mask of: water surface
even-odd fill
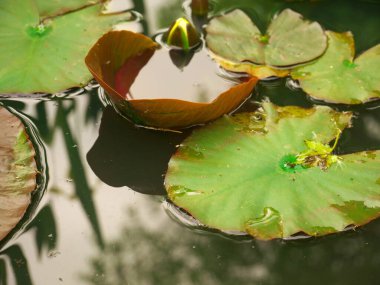
[[[47,156],[49,179],[46,191],[28,226],[1,248],[0,256],[0,284],[15,285],[95,284],[100,285],[206,285],[259,284],[270,285],[303,284],[378,284],[380,279],[380,220],[374,221],[364,227],[331,236],[301,240],[260,242],[247,237],[232,237],[213,231],[207,231],[186,226],[174,220],[168,212],[162,182],[168,160],[176,147],[190,132],[170,133],[137,128],[121,117],[110,107],[105,107],[99,98],[97,87],[82,90],[80,94],[47,100],[43,99],[24,99],[0,100],[3,104],[17,109],[33,121],[45,146]],[[293,2],[260,0],[256,1],[239,1],[215,0],[212,4],[215,13],[237,7],[243,8],[264,28],[274,13],[286,6],[303,14],[308,18],[319,21],[325,28],[340,31],[350,30],[354,32],[358,53],[380,42],[379,4],[360,1],[313,1]],[[380,144],[380,102],[355,107],[337,106],[333,108],[355,111],[354,127],[343,133],[338,149],[342,153],[378,148]],[[146,16],[146,21],[131,24],[131,28],[151,36],[170,25],[171,21],[182,14],[182,1],[135,1],[129,3],[140,13]],[[255,109],[257,101],[267,98],[280,105],[314,106],[314,102],[285,79],[260,82],[251,100],[241,107],[241,111]],[[182,72],[169,61],[174,76],[181,76]],[[189,86],[196,82],[194,78],[189,78]]]

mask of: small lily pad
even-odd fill
[[[206,28],[207,35],[206,38],[207,45],[213,54],[217,55],[221,59],[235,63],[249,63],[257,65],[265,65],[277,68],[285,68],[311,61],[322,55],[327,46],[327,40],[324,31],[318,23],[304,20],[301,15],[289,9],[285,9],[273,19],[265,34],[260,31],[259,29],[243,11],[239,10],[235,10],[227,14],[213,18]]]
[[[36,2],[32,0],[1,0],[0,5],[0,17],[2,21],[0,28],[0,93],[33,93],[37,92],[48,93],[55,93],[76,86],[85,85],[92,78],[83,61],[86,54],[95,41],[115,24],[121,21],[133,18],[130,13],[118,15],[101,15],[101,4],[94,4],[83,9],[75,10],[79,5],[89,1],[75,1],[70,1],[60,6],[64,1],[40,0]],[[65,10],[65,14],[54,17],[49,17],[50,13],[57,13]],[[71,12],[66,10],[73,7]]]
[[[31,201],[31,193],[36,187],[36,182],[37,168],[35,160],[35,152],[22,123],[20,120],[4,108],[0,106],[0,119],[2,126],[0,132],[0,241],[16,226],[16,224],[20,221]]]
[[[353,35],[349,32],[343,33],[337,33],[329,31],[325,33],[328,35],[329,43],[328,48],[325,54],[313,63],[294,69],[291,74],[292,78],[297,79],[302,89],[312,97],[321,100],[333,103],[356,104],[360,104],[371,100],[380,98],[380,44],[368,50],[355,59],[355,47]]]
[[[325,106],[319,106],[312,109],[304,109],[297,107],[277,107],[268,102],[263,104],[264,109],[253,113],[244,113],[233,116],[225,116],[206,127],[196,131],[181,144],[177,152],[171,159],[165,180],[165,184],[169,197],[175,204],[189,213],[206,226],[226,231],[236,231],[245,232],[260,239],[287,238],[301,232],[313,236],[318,236],[341,231],[351,225],[358,226],[366,223],[380,215],[380,186],[378,182],[380,165],[380,151],[364,152],[338,156],[332,152],[341,131],[350,124],[351,114],[337,112]]]
[[[188,89],[202,85],[181,76],[187,73],[187,69],[191,67],[191,63],[180,74],[174,65],[172,65],[168,50],[163,49],[156,51],[161,47],[149,38],[143,35],[127,31],[112,31],[103,36],[92,48],[85,59],[87,66],[100,85],[104,88],[112,102],[120,112],[133,120],[137,124],[162,128],[181,128],[204,123],[215,119],[237,108],[245,99],[249,97],[257,81],[257,78],[251,78],[247,81],[236,85],[223,79],[212,73],[200,78],[203,82],[212,81],[212,76],[217,77],[220,83],[211,90],[196,89],[195,96],[186,96]],[[140,81],[138,77],[146,71],[148,73],[147,80]],[[177,79],[167,76],[171,69],[176,69],[171,75],[179,75]],[[158,69],[148,69],[153,61]],[[204,70],[197,69],[195,75],[204,74]],[[227,90],[217,90],[227,82]],[[191,86],[188,88],[182,87],[185,83]],[[152,90],[148,90],[150,86],[155,86]],[[169,87],[171,92],[163,88]],[[166,61],[161,64],[166,55]],[[177,87],[180,81],[182,86]],[[156,59],[162,60],[155,63]]]

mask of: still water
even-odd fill
[[[165,193],[162,183],[167,164],[176,147],[192,130],[187,130],[182,133],[162,132],[137,128],[103,103],[97,85],[93,84],[84,89],[76,89],[52,98],[28,99],[2,99],[1,103],[18,111],[35,125],[46,152],[47,186],[37,208],[29,210],[30,219],[18,233],[0,249],[0,284],[15,285],[95,284],[100,285],[160,285],[305,284],[380,284],[380,219],[358,229],[330,236],[297,240],[260,242],[244,236],[230,236],[193,227],[191,223],[180,223],[173,216],[172,206],[165,202]],[[274,13],[288,6],[310,19],[319,21],[325,28],[340,31],[350,30],[354,33],[358,54],[380,42],[380,5],[374,1],[320,1],[216,0],[212,3],[212,14],[238,7],[243,8],[264,29]],[[363,106],[351,107],[340,105],[333,108],[353,111],[358,115],[354,121],[354,127],[343,132],[338,151],[341,153],[380,148],[380,103],[373,102]],[[129,23],[132,30],[154,36],[184,12],[181,1],[163,0],[135,1],[127,3],[144,16],[144,21]],[[256,102],[266,97],[278,105],[297,105],[310,107],[315,103],[286,79],[260,82],[251,98],[240,110],[250,110],[256,106]],[[181,71],[173,66],[164,73],[169,79],[181,75]],[[197,83],[190,72],[187,84]]]

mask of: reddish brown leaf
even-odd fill
[[[94,46],[90,51],[86,58],[86,63],[89,69],[98,82],[105,90],[119,111],[133,119],[137,123],[162,128],[180,128],[203,123],[213,120],[237,108],[251,93],[253,88],[257,82],[257,78],[251,78],[247,81],[233,87],[219,95],[216,99],[208,103],[199,103],[176,99],[161,98],[157,99],[130,99],[127,95],[130,88],[140,71],[149,61],[154,54],[155,50],[160,46],[146,36],[127,31],[113,31],[103,36]]]

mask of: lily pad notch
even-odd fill
[[[291,72],[291,77],[299,81],[301,88],[313,98],[332,103],[355,104],[361,104],[376,99],[380,99],[380,44],[376,45],[355,58],[355,44],[352,32],[340,33],[326,31],[329,41],[328,48],[324,55],[314,62],[307,65],[296,68]]]
[[[311,22],[303,19],[301,15],[287,8],[274,17],[266,32],[262,33],[259,29],[243,11],[237,9],[224,15],[218,16],[212,19],[206,28],[206,42],[211,54],[220,65],[228,70],[236,72],[246,72],[258,77],[263,78],[271,76],[276,76],[283,77],[289,74],[288,68],[312,61],[321,56],[325,51],[327,47],[327,39],[323,29],[317,22]]]
[[[245,232],[259,239],[289,238],[300,233],[304,233],[311,236],[319,236],[343,231],[349,226],[360,226],[380,216],[380,151],[363,152],[341,155],[334,153],[334,148],[341,132],[351,124],[351,114],[337,112],[328,107],[320,106],[310,109],[304,109],[297,107],[278,107],[270,103],[263,103],[263,109],[253,113],[244,113],[224,117],[201,129],[197,130],[180,145],[177,152],[171,159],[165,179],[165,186],[171,201],[208,227],[228,232]]]

